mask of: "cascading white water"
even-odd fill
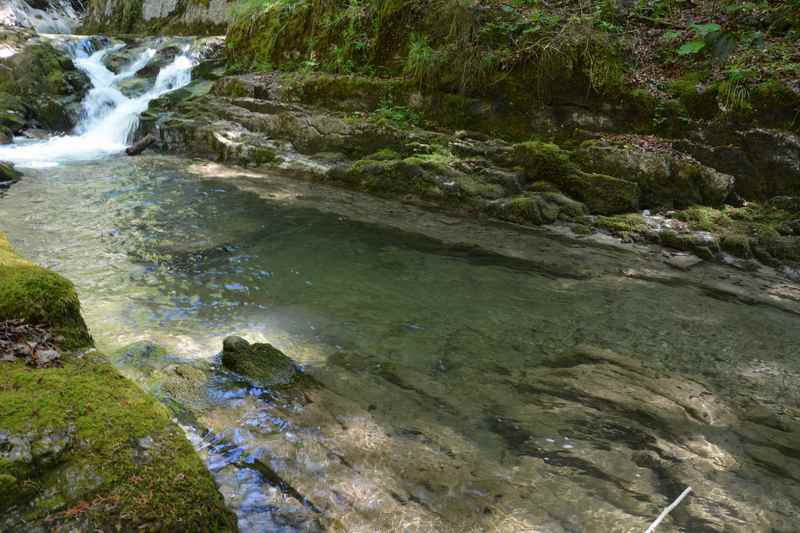
[[[127,147],[138,124],[140,114],[145,111],[152,100],[162,95],[187,85],[191,80],[191,72],[194,62],[185,52],[175,58],[173,62],[161,69],[152,88],[139,96],[127,97],[117,88],[120,82],[133,76],[145,66],[155,56],[155,50],[147,49],[117,74],[113,73],[102,62],[106,55],[120,49],[125,45],[118,45],[89,54],[82,46],[74,46],[71,51],[76,67],[86,73],[93,87],[83,101],[83,117],[72,135],[54,137],[46,141],[36,142],[26,142],[0,147],[0,161],[10,161],[20,167],[49,167],[65,161],[90,160],[121,152]]]
[[[80,21],[80,16],[70,0],[51,0],[44,9],[33,7],[25,0],[0,0],[0,25],[28,27],[34,29],[40,33],[71,33],[78,25]]]

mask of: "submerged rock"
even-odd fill
[[[255,343],[251,344],[243,338],[236,336],[228,336],[223,342],[222,363],[226,368],[249,378],[259,386],[267,387],[287,385],[293,382],[300,376],[300,372],[295,362],[279,350],[267,343]]]

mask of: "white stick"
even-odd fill
[[[680,504],[683,499],[690,493],[692,489],[691,487],[687,487],[673,503],[669,505],[647,529],[644,533],[653,533],[656,528],[671,511]]]

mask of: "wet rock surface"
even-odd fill
[[[226,338],[223,343],[222,362],[224,367],[248,378],[257,386],[268,387],[287,385],[298,379],[300,372],[298,366],[288,357],[279,350],[267,343],[257,343],[251,344],[241,337],[231,336]]]
[[[800,466],[795,460],[800,426],[796,412],[774,413],[754,405],[723,400],[702,380],[650,368],[646,363],[584,345],[521,373],[465,367],[451,369],[467,382],[482,373],[480,390],[442,383],[434,376],[350,351],[332,355],[326,366],[310,370],[325,386],[303,391],[302,400],[258,388],[242,387],[210,375],[205,382],[209,402],[192,410],[197,422],[189,431],[246,531],[271,523],[312,531],[327,528],[389,530],[408,524],[436,531],[518,531],[523,528],[545,531],[623,531],[645,528],[685,487],[692,486],[692,494],[665,524],[690,530],[727,531],[791,531],[800,496],[795,488]],[[482,401],[466,403],[461,400],[477,393]],[[172,399],[181,404],[187,396],[178,394]],[[785,488],[776,495],[775,482]],[[422,406],[435,405],[435,414]]]
[[[668,523],[690,530],[734,523],[743,531],[766,531],[766,522],[781,530],[792,511],[793,444],[757,427],[780,428],[791,439],[797,406],[790,379],[798,373],[791,354],[799,342],[794,324],[800,308],[797,286],[770,269],[736,270],[706,260],[685,271],[668,265],[662,251],[597,234],[575,237],[566,224],[534,229],[487,224],[318,183],[246,169],[144,155],[139,158],[117,158],[101,170],[83,164],[34,173],[10,190],[12,201],[1,205],[19,239],[81,283],[90,324],[108,340],[152,338],[167,348],[140,343],[115,359],[125,372],[166,405],[189,432],[243,530],[323,528],[390,530],[409,525],[433,531],[643,529],[689,483],[696,489]],[[233,332],[274,346],[301,364],[318,386],[260,386],[216,363],[223,336]],[[102,270],[52,243],[80,234],[84,254],[107,256],[112,266]],[[136,435],[130,457],[140,465],[152,465],[161,452],[142,438],[156,436],[149,430]],[[40,186],[64,208],[40,213],[26,203]],[[614,349],[644,363],[644,367],[601,351],[573,348],[586,342]],[[36,222],[52,220],[53,212],[64,219],[44,243]],[[78,199],[71,191],[78,183],[88,192]],[[720,458],[720,470],[709,469],[709,457]]]

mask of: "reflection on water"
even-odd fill
[[[246,465],[268,453],[273,470],[291,477],[308,500],[356,501],[359,491],[390,495],[360,510],[360,523],[343,511],[336,515],[345,528],[463,529],[459,515],[479,529],[555,531],[625,531],[646,525],[670,495],[655,479],[644,458],[631,458],[649,439],[610,422],[590,427],[576,405],[587,405],[578,392],[564,393],[574,382],[553,385],[573,370],[539,375],[543,365],[585,343],[644,358],[647,365],[711,379],[728,399],[737,397],[737,369],[762,365],[784,372],[797,371],[800,336],[797,317],[771,308],[756,308],[703,296],[691,287],[671,286],[608,274],[580,279],[541,272],[522,264],[448,247],[426,238],[353,221],[333,214],[271,202],[221,181],[197,180],[163,164],[119,158],[32,172],[0,201],[0,223],[21,253],[69,277],[78,287],[87,321],[100,348],[110,351],[137,340],[152,340],[185,359],[208,360],[220,350],[222,337],[235,334],[272,343],[308,367],[355,414],[350,418],[332,414],[329,423],[343,425],[334,436],[306,410],[277,405],[274,399],[218,376],[197,411],[212,433],[190,430],[247,530],[313,528],[318,516],[269,479],[269,474]],[[359,450],[385,450],[358,479],[334,473],[345,467],[330,458],[331,448],[344,459],[357,440]],[[565,502],[555,494],[540,495],[527,477],[534,476],[543,489],[570,494]],[[406,513],[396,525],[379,510],[396,508]],[[294,417],[311,425],[293,428],[274,426]],[[573,473],[563,486],[552,481],[566,469]],[[540,414],[557,404],[565,417]],[[602,463],[615,472],[612,480],[595,465]],[[606,455],[600,456],[591,441],[603,442]],[[301,458],[293,439],[305,442]],[[473,469],[471,482],[458,469]],[[338,400],[317,392],[327,405]],[[610,366],[591,371],[600,377]],[[596,401],[590,409],[609,410]],[[415,464],[430,473],[411,472]]]

